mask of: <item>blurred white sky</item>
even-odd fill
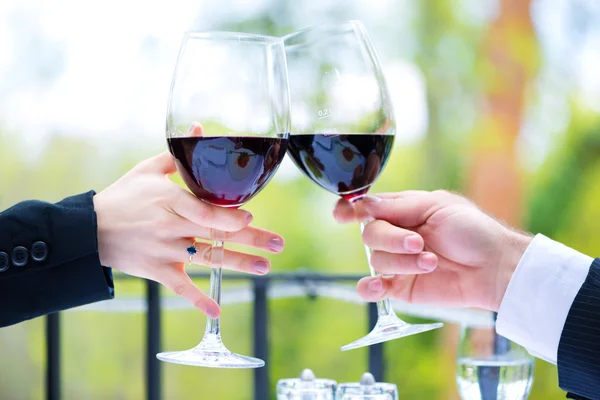
[[[167,98],[172,74],[183,31],[192,27],[208,29],[224,21],[248,18],[262,12],[273,3],[268,0],[195,0],[157,1],[140,0],[91,2],[78,0],[1,0],[0,6],[0,122],[10,132],[16,132],[31,146],[42,146],[49,134],[56,132],[88,137],[98,141],[98,145],[112,146],[142,139],[145,146],[164,147],[164,125]],[[600,26],[581,40],[580,48],[571,64],[566,66],[561,58],[572,46],[572,37],[565,35],[565,17],[568,13],[570,0],[539,0],[532,9],[546,58],[551,63],[562,63],[562,69],[571,69],[569,74],[581,90],[582,99],[600,112]],[[424,82],[420,70],[410,62],[394,58],[379,48],[397,115],[399,142],[410,142],[423,136],[427,128],[427,111]],[[549,112],[525,125],[525,143],[528,148],[543,148],[558,127],[565,128],[551,116],[565,117],[566,100],[548,98]],[[365,0],[351,2],[364,18],[376,44],[383,33],[377,30],[393,0]],[[494,17],[494,0],[457,0],[457,6],[465,10],[465,18],[484,20]],[[340,2],[308,0],[299,7],[299,20],[319,20],[311,17],[319,6],[333,8]],[[578,0],[587,2],[600,11],[600,4],[597,0]],[[410,2],[403,1],[408,12]]]

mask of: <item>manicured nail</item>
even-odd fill
[[[423,242],[420,236],[416,235],[409,235],[411,236],[407,236],[404,240],[404,248],[409,251],[414,252],[420,252],[423,248]]]
[[[372,196],[368,195],[363,198],[363,202],[364,202],[367,204],[374,204],[378,203],[382,201],[381,199],[375,196]]]
[[[214,303],[209,303],[206,307],[205,313],[210,317],[214,319],[219,317],[220,313],[220,310],[218,305]]]
[[[431,272],[432,271],[436,268],[437,264],[437,258],[435,255],[428,253],[424,253],[419,256],[417,262],[418,267],[422,270],[427,272]]]
[[[279,252],[283,250],[284,246],[283,240],[279,238],[273,238],[269,241],[268,245],[269,249],[273,250],[271,251]]]
[[[269,266],[267,262],[261,260],[256,262],[255,262],[253,267],[254,271],[260,274],[266,274],[269,270]]]
[[[383,285],[381,279],[377,279],[368,283],[368,289],[373,292],[381,292],[383,288]]]
[[[251,223],[253,219],[253,215],[249,213],[248,214],[246,218],[246,223],[249,224]]]

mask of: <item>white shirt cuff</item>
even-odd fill
[[[499,309],[496,327],[497,333],[523,346],[534,356],[556,364],[558,347],[564,325],[572,304],[587,276],[593,259],[538,233],[532,241],[523,255],[510,281]]]

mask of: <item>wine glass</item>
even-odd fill
[[[383,170],[391,153],[396,131],[394,116],[388,92],[375,50],[362,23],[357,20],[309,28],[284,37],[288,66],[292,107],[292,129],[288,153],[302,172],[321,187],[352,202],[362,199]],[[377,303],[378,319],[376,326],[368,335],[350,344],[343,346],[342,350],[358,348],[442,327],[442,323],[412,325],[400,320],[392,309],[389,298]],[[365,247],[370,265],[370,249]],[[375,270],[370,266],[371,275],[376,276]],[[367,221],[360,224],[361,233]]]
[[[528,397],[533,381],[534,359],[524,348],[496,333],[495,328],[495,313],[491,315],[489,324],[485,326],[477,326],[466,324],[462,326],[457,357],[456,380],[461,400],[522,400]]]
[[[288,143],[290,127],[289,93],[284,46],[280,38],[231,32],[185,33],[171,85],[166,125],[166,133],[169,149],[174,157],[179,173],[190,190],[201,200],[218,206],[234,208],[240,207],[257,194],[271,179],[284,157]],[[222,342],[219,320],[208,317],[204,337],[199,345],[190,350],[160,353],[156,356],[163,361],[196,366],[227,368],[255,368],[264,366],[263,360],[231,353]],[[211,269],[209,295],[219,304],[221,299],[222,265],[224,250],[224,233],[212,229]]]

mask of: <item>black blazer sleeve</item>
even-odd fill
[[[557,362],[558,366],[559,384],[562,389],[571,392],[567,398],[580,399],[600,399],[600,259],[594,259],[587,277],[572,305],[565,323],[559,344]]]
[[[114,288],[111,270],[100,265],[97,244],[97,226],[93,203],[94,191],[67,198],[55,204],[38,201],[26,201],[18,204],[0,214],[0,327],[6,326],[43,315],[101,300],[110,299],[114,297]]]

